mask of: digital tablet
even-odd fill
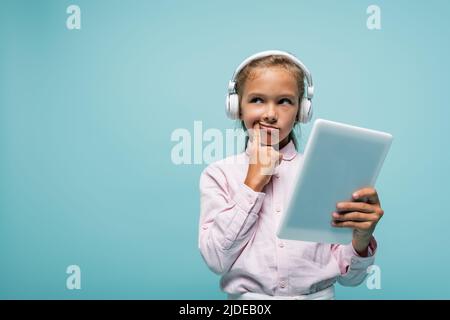
[[[332,212],[335,211],[337,202],[346,201],[351,201],[353,192],[364,187],[373,187],[392,142],[392,135],[382,132],[321,119],[317,119],[314,123],[312,130],[304,151],[303,163],[299,165],[299,170],[295,175],[295,187],[289,198],[287,209],[281,219],[277,232],[277,236],[282,239],[297,240],[324,243],[332,243],[349,244],[352,239],[352,228],[338,228],[331,226]]]

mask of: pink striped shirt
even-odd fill
[[[369,247],[369,257],[360,257],[351,245],[334,245],[297,241],[281,240],[276,237],[276,230],[287,204],[288,193],[293,189],[294,175],[302,164],[303,155],[297,152],[292,141],[282,148],[283,160],[277,168],[271,180],[261,192],[256,192],[244,184],[248,166],[250,141],[245,152],[213,163],[204,169],[200,178],[201,211],[199,225],[199,248],[202,256],[210,269],[221,276],[220,286],[223,291],[229,294],[238,294],[250,292],[276,296],[294,296],[314,293],[329,287],[337,281],[343,285],[354,286],[364,281],[367,267],[373,264],[377,244],[373,237]]]

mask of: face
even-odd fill
[[[299,98],[298,85],[295,76],[288,71],[280,67],[271,67],[254,69],[251,75],[245,82],[241,99],[240,110],[241,114],[240,118],[244,121],[245,126],[247,130],[252,129],[256,123],[260,124],[262,144],[276,146],[281,148],[288,143],[289,135],[295,123],[296,116],[299,110]],[[249,130],[249,137],[253,140],[253,130]]]

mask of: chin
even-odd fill
[[[267,141],[262,141],[261,144],[269,146],[277,146],[279,143],[279,141],[272,141],[272,139],[268,138],[270,139],[265,140]]]

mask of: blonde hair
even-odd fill
[[[243,68],[236,77],[236,91],[239,96],[239,105],[241,105],[242,96],[246,81],[255,76],[255,69],[259,68],[280,67],[285,69],[295,77],[298,85],[299,99],[298,104],[300,109],[300,103],[304,93],[305,88],[304,83],[305,76],[303,70],[296,64],[287,57],[280,55],[270,55],[272,56],[263,57],[252,61]],[[293,129],[289,134],[289,140],[292,140],[296,149],[298,149],[298,143]],[[241,120],[241,126],[244,131],[248,131],[245,127],[244,121]],[[249,137],[246,135],[245,147],[247,147]],[[299,122],[295,121],[294,127]],[[300,112],[299,108],[298,112]]]

